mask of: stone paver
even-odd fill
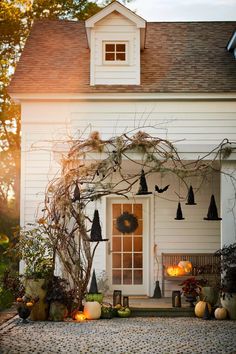
[[[154,353],[163,354],[201,354],[236,353],[236,321],[206,321],[195,318],[137,318],[121,319],[117,318],[110,320],[86,321],[82,323],[68,322],[31,322],[28,324],[23,324],[19,323],[19,319],[16,317],[0,327],[0,354],[23,354],[32,353],[36,354],[63,353],[94,353],[101,354],[112,353],[117,354],[146,353],[150,354]]]

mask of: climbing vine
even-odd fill
[[[154,137],[142,131],[133,134],[129,133],[103,141],[98,132],[92,132],[88,139],[80,139],[69,142],[70,146],[68,152],[61,161],[61,175],[50,182],[46,190],[44,214],[40,221],[43,225],[53,244],[64,274],[70,281],[76,292],[76,299],[80,307],[88,285],[94,256],[99,241],[91,242],[90,236],[92,220],[89,216],[89,205],[93,206],[103,197],[109,195],[115,195],[127,197],[137,192],[141,169],[144,176],[154,173],[172,173],[178,176],[187,186],[186,177],[201,176],[202,178],[216,170],[215,161],[229,156],[234,148],[234,144],[230,144],[228,140],[224,140],[213,150],[203,157],[191,162],[182,160],[175,146],[167,140]],[[123,166],[128,161],[129,169]]]

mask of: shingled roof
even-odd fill
[[[45,20],[35,22],[25,46],[24,50],[9,88],[9,93],[71,93],[76,94],[80,93],[125,92],[133,93],[164,92],[178,93],[183,92],[189,93],[206,92],[212,93],[223,92],[236,92],[236,62],[232,54],[226,50],[226,46],[236,26],[236,22],[202,22],[180,23],[147,23],[146,40],[145,50],[141,54],[141,86],[131,85],[102,85],[90,86],[89,82],[90,54],[88,46],[84,22],[79,22],[59,20]]]

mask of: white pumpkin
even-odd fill
[[[86,318],[90,320],[92,320],[99,319],[101,315],[101,304],[96,301],[92,301],[94,302],[86,302],[84,306],[84,310],[83,312]]]
[[[227,318],[227,314],[228,314],[226,309],[222,307],[221,309],[220,307],[216,309],[214,313],[216,319],[219,320],[225,320]]]
[[[190,274],[192,271],[192,263],[189,261],[180,261],[178,264],[179,267],[183,269],[186,274]]]

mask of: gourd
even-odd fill
[[[216,319],[219,320],[224,320],[226,319],[228,314],[226,309],[222,307],[220,307],[216,309],[214,313]]]
[[[84,310],[83,312],[86,318],[90,320],[95,319],[99,319],[101,315],[101,305],[96,301],[92,301],[94,302],[86,302],[84,306]]]
[[[199,301],[195,306],[195,314],[198,318],[202,318],[204,315],[204,313],[206,305],[208,306],[209,313],[211,313],[211,307],[210,303],[209,303],[205,301]]]

